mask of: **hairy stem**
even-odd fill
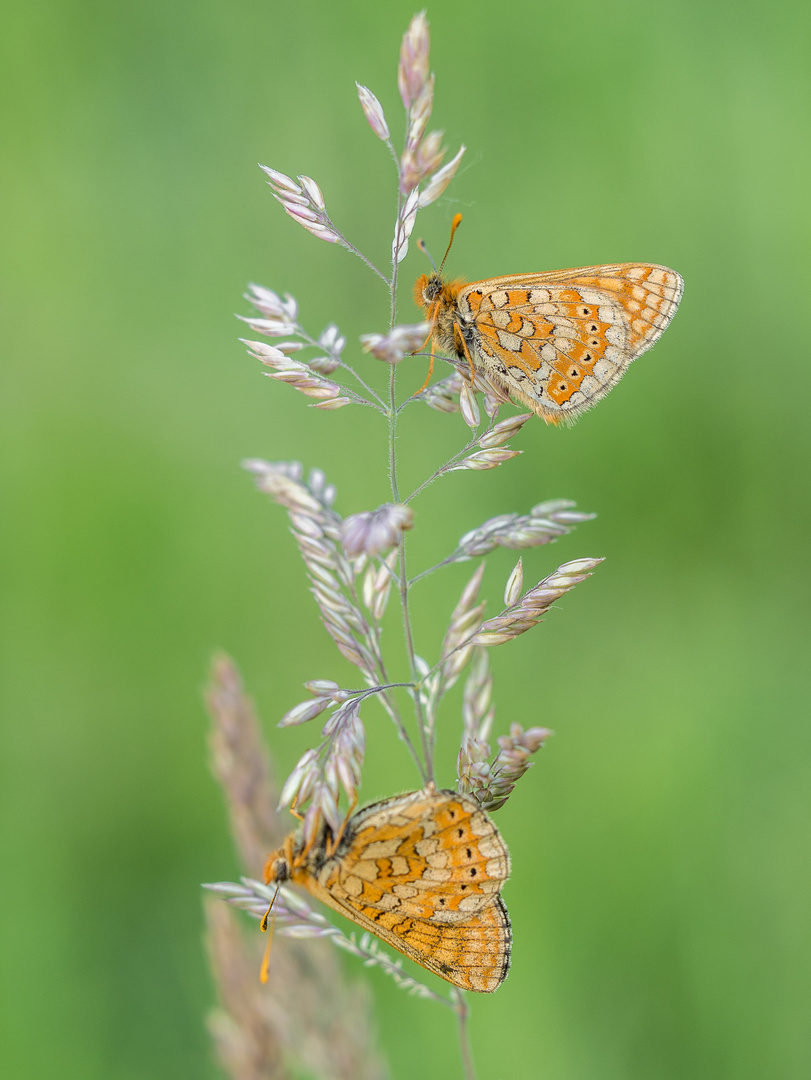
[[[405,537],[400,538],[400,575],[397,580],[397,587],[400,592],[400,602],[403,615],[403,629],[408,659],[408,670],[413,684],[417,683],[417,667],[414,657],[414,639],[411,633],[411,621],[408,610],[408,577],[406,572],[405,551]],[[397,484],[397,456],[396,451],[397,415],[395,406],[396,398],[396,366],[392,364],[389,375],[389,476],[391,483],[391,492],[394,502],[400,501],[400,488]],[[427,738],[419,695],[415,690],[413,695],[417,714],[417,722],[424,761],[424,767],[401,725],[401,735],[418,765],[423,784],[433,780],[433,754]]]
[[[387,286],[391,287],[392,283],[371,261],[371,260],[352,244],[335,225],[330,219],[327,219],[329,226],[339,238],[342,246],[361,259],[369,269],[373,271]]]
[[[409,584],[406,571],[405,552],[405,538],[401,535],[400,544],[400,578],[399,587],[405,639],[411,677],[415,683],[420,681],[417,671],[408,597]],[[429,783],[434,782],[433,755],[433,738],[429,736],[426,726],[423,704],[419,691],[416,687],[412,695],[414,701],[420,740],[424,754],[426,778]]]
[[[483,433],[477,434],[461,449],[452,455],[449,459],[424,481],[404,500],[405,505],[409,503],[428,486],[451,469],[469,452],[479,445],[479,441],[494,428],[496,421],[492,419]],[[423,576],[421,573],[418,577]]]
[[[457,1017],[460,1052],[465,1076],[465,1080],[476,1080],[476,1072],[470,1042],[470,1035],[468,1023],[469,1011],[463,992],[455,987],[452,992],[452,996]]]

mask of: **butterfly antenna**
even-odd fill
[[[270,954],[275,928],[276,921],[275,914],[269,925],[268,920],[278,894],[281,882],[277,882],[276,889],[271,900],[271,902],[260,923],[260,927],[263,933],[269,931],[269,935],[260,970],[260,980],[264,985],[268,980],[269,962]]]
[[[438,273],[436,264],[433,258],[427,248],[424,241],[421,237],[417,242],[418,249],[429,259],[435,274]]]
[[[269,962],[276,922],[275,914],[270,924],[270,933],[260,969],[260,980],[262,984],[267,984],[269,976]]]
[[[438,271],[434,261],[422,240],[418,240],[418,248],[427,255],[434,269],[435,280],[441,284],[441,273],[453,242],[455,233],[462,221],[462,213],[457,213],[453,218],[449,242]],[[421,349],[425,348],[429,339],[433,336],[435,324],[442,301],[438,297],[428,312],[428,320],[431,328]],[[428,374],[421,388],[412,396],[417,397],[426,389],[430,382],[434,367],[435,340],[432,346]],[[469,364],[471,363],[471,373],[474,369],[468,355]],[[467,349],[465,345],[465,353]]]
[[[441,273],[453,242],[455,233],[462,221],[462,213],[457,213],[454,217],[452,222],[450,238],[445,254],[439,268],[439,273]]]
[[[280,881],[276,883],[276,888],[270,903],[260,923],[260,928],[263,933],[267,931],[268,927],[268,919],[270,915],[278,894],[281,882]]]

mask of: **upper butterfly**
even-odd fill
[[[442,280],[441,269],[417,279],[414,298],[425,310],[434,347],[469,369],[472,376],[481,375],[499,389],[528,406],[548,423],[572,422],[608,393],[635,359],[656,343],[676,312],[683,290],[683,280],[676,271],[652,263],[595,266],[495,278],[472,283]],[[451,239],[462,218],[458,213],[453,220]]]

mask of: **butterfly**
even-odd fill
[[[572,422],[606,395],[621,378],[632,361],[653,346],[671,321],[683,293],[683,280],[673,269],[653,264],[641,263],[593,266],[523,275],[511,275],[470,283],[442,279],[442,266],[429,275],[420,275],[415,285],[415,298],[430,323],[433,346],[469,372],[474,383],[488,384],[528,406],[548,423]],[[457,213],[452,226],[451,241],[462,217]]]
[[[307,889],[312,895],[429,970],[460,988],[492,993],[505,978],[510,964],[511,925],[499,891],[509,875],[510,863],[507,849],[491,819],[470,796],[431,787],[368,805],[349,817],[337,838],[323,820],[313,843],[308,846],[301,831],[291,834],[267,860],[264,879],[268,884],[292,882]]]

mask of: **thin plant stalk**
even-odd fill
[[[261,491],[287,512],[324,629],[358,676],[349,688],[325,677],[304,683],[308,697],[285,710],[279,728],[316,723],[320,730],[279,789],[278,806],[301,817],[301,834],[286,838],[267,862],[264,883],[252,876],[208,886],[221,898],[261,920],[272,902],[282,939],[319,946],[320,939],[382,971],[410,995],[443,1004],[455,1012],[464,1080],[476,1080],[465,986],[487,993],[497,989],[509,968],[510,919],[497,894],[509,871],[508,850],[487,859],[490,893],[484,893],[489,937],[474,938],[485,919],[451,924],[431,915],[416,920],[440,935],[442,946],[461,940],[462,958],[454,967],[429,960],[429,950],[390,935],[385,940],[455,985],[446,995],[404,972],[401,961],[379,946],[378,925],[315,879],[312,869],[321,853],[342,857],[339,839],[349,844],[365,759],[367,702],[376,697],[414,761],[422,790],[394,799],[419,808],[414,820],[424,831],[457,796],[434,791],[437,720],[453,684],[465,676],[456,790],[469,818],[492,829],[489,842],[504,844],[488,815],[504,805],[551,731],[513,723],[490,750],[495,714],[488,651],[534,628],[553,604],[590,575],[601,559],[573,559],[525,589],[523,555],[506,581],[503,611],[487,620],[479,594],[486,557],[499,546],[522,552],[560,539],[588,517],[564,499],[540,503],[525,513],[499,514],[465,533],[444,560],[410,575],[406,532],[414,526],[413,502],[439,477],[459,471],[495,469],[522,453],[505,445],[533,415],[525,412],[497,420],[507,394],[471,364],[397,402],[397,364],[422,351],[436,327],[427,323],[397,326],[397,287],[417,214],[440,197],[457,170],[464,147],[445,165],[441,132],[427,131],[436,83],[428,64],[428,25],[424,11],[413,18],[402,44],[397,80],[406,120],[402,154],[397,155],[381,104],[369,88],[357,85],[361,107],[371,128],[393,156],[397,167],[397,196],[389,278],[331,220],[319,185],[307,175],[294,178],[263,166],[274,196],[289,216],[315,237],[342,247],[363,261],[389,290],[389,332],[363,335],[363,350],[389,366],[388,394],[343,357],[346,340],[333,322],[319,335],[303,327],[295,298],[254,284],[247,297],[259,314],[242,319],[253,331],[278,343],[247,342],[250,354],[267,368],[264,374],[304,395],[310,407],[324,412],[362,404],[385,416],[388,427],[387,460],[392,502],[344,517],[335,509],[336,491],[321,470],[292,462],[246,461]],[[217,1027],[222,1057],[228,1067],[253,1046],[257,1061],[281,1061],[279,1076],[287,1075],[286,1055],[320,1080],[361,1080],[381,1072],[374,1054],[359,1062],[354,1039],[347,1040],[342,1061],[331,1061],[316,1039],[317,1061],[301,1056],[293,1016],[303,1011],[284,1001],[283,979],[273,979],[263,1000],[223,958],[233,954],[233,926],[212,923],[221,986],[231,983]],[[237,840],[250,873],[255,874],[263,844],[279,823],[268,819],[271,795],[256,723],[229,661],[217,663],[211,700],[215,771],[227,794]],[[401,500],[398,470],[398,417],[405,405],[460,415],[470,432],[464,445]],[[438,659],[423,659],[412,618],[410,589],[419,580],[455,563],[478,561],[450,617]],[[388,652],[384,655],[383,618],[391,593],[399,600],[406,674],[399,680]],[[345,934],[283,884],[291,880],[332,901],[365,932]],[[499,950],[488,981],[475,982],[473,973],[495,941]],[[292,951],[289,970],[302,996],[309,993],[305,968]],[[433,880],[418,856],[408,872],[425,887]],[[263,1041],[264,1007],[276,1023],[270,1042]],[[389,883],[380,886],[394,909],[403,899]],[[418,735],[405,719],[410,701]],[[478,394],[482,394],[486,421],[482,428]],[[297,353],[319,350],[306,362]],[[341,383],[344,372],[356,385]]]

